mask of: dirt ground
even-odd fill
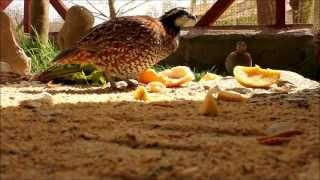
[[[270,179],[297,179],[314,180],[319,179],[320,143],[320,88],[309,89],[289,94],[257,94],[244,103],[220,101],[218,103],[220,110],[218,116],[212,117],[198,115],[198,109],[208,87],[195,83],[183,88],[168,90],[162,93],[151,94],[151,101],[147,103],[138,101],[132,99],[132,92],[110,92],[101,88],[73,87],[65,86],[49,87],[45,85],[24,83],[19,85],[1,85],[1,119],[0,166],[1,180],[10,179],[142,179]],[[258,143],[257,138],[293,129],[298,130],[303,134],[291,137],[287,142],[279,145],[266,145]],[[36,98],[44,92],[49,92],[54,100],[54,104],[31,107],[19,105],[22,100]]]

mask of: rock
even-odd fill
[[[128,83],[124,81],[119,81],[111,84],[115,89],[122,90],[126,89],[128,87]]]
[[[6,62],[0,61],[0,72],[4,72],[5,73],[9,72],[13,72],[13,71],[10,65]]]
[[[137,80],[131,79],[129,79],[125,82],[127,82],[129,88],[135,89],[136,88],[139,86],[139,82]]]
[[[94,17],[91,12],[87,9],[85,7],[76,5],[77,6],[72,6],[68,11],[66,15],[66,19],[64,24],[58,35],[58,44],[61,49],[71,48],[74,44],[76,42],[91,28],[93,27],[94,21]]]
[[[0,40],[0,61],[7,63],[11,68],[12,72],[22,75],[26,75],[30,73],[31,67],[31,58],[27,57],[23,50],[20,48],[15,38],[14,33],[12,29],[12,25],[10,17],[3,12],[0,12],[0,35],[1,33]]]

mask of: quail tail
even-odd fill
[[[68,80],[74,74],[78,72],[82,72],[82,68],[81,65],[77,64],[73,64],[61,65],[57,64],[52,66],[43,72],[39,73],[41,74],[36,75],[34,79],[38,81],[44,82],[44,83],[52,81],[57,81],[62,82]]]

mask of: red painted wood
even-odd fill
[[[316,44],[316,61],[320,67],[320,39],[319,39],[315,42]],[[320,32],[315,34],[315,35],[319,37],[317,38],[320,38]]]
[[[10,4],[13,0],[0,0],[0,11],[2,11],[6,9]]]
[[[52,5],[63,19],[65,19],[66,14],[68,9],[64,4],[62,0],[50,0],[50,2]]]
[[[206,13],[198,22],[196,25],[196,27],[203,27],[210,26],[210,24],[214,23],[225,11],[235,0],[218,0]]]
[[[286,10],[286,4],[285,0],[276,0],[276,22],[275,27],[277,28],[281,28],[285,27],[286,23],[285,24]]]
[[[27,33],[31,33],[32,29],[31,17],[32,15],[32,0],[24,0],[24,21],[23,19],[24,25],[24,32]]]

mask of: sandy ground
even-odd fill
[[[170,89],[161,93],[151,94],[151,101],[147,103],[133,100],[131,92],[115,92],[97,87],[81,87],[59,86],[51,87],[35,83],[0,85],[1,97],[0,166],[1,180],[8,179],[297,179],[314,180],[319,179],[320,143],[320,89],[318,83],[312,82],[304,86],[302,82],[310,82],[302,79],[296,80],[299,88],[289,94],[284,93],[264,94],[270,90],[249,90],[256,92],[254,96],[244,103],[219,101],[219,115],[214,117],[200,116],[197,110],[208,88],[216,85],[225,86],[234,80],[227,79],[220,82],[211,82],[206,84],[192,83],[185,87],[176,89]],[[300,131],[301,135],[292,136],[287,142],[279,145],[270,145],[260,144],[256,139],[266,136],[294,129]],[[54,101],[54,105],[42,105],[35,107],[19,106],[22,100],[35,99],[42,96],[44,91],[51,94]]]

